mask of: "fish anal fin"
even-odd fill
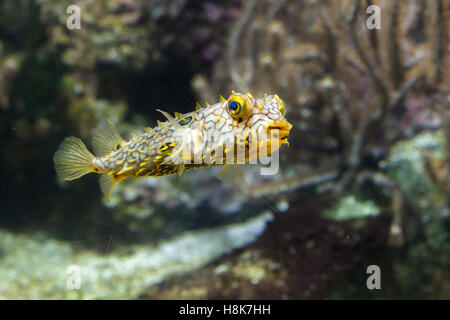
[[[94,152],[98,157],[102,157],[107,155],[114,151],[116,151],[118,147],[122,147],[127,143],[120,135],[115,127],[109,119],[107,120],[101,123],[99,129],[95,135],[93,139],[93,144]]]
[[[109,203],[109,201],[112,193],[115,187],[118,183],[124,179],[124,177],[116,177],[110,174],[102,174],[100,177],[99,181],[100,185],[100,188],[103,194],[106,198]]]
[[[234,185],[239,184],[240,184],[240,182],[239,178],[244,178],[244,173],[242,169],[239,165],[235,164],[225,164],[221,169],[216,175],[217,178],[223,182]]]

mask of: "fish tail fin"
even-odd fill
[[[112,193],[115,187],[118,183],[124,179],[123,177],[117,177],[107,173],[108,174],[102,174],[100,177],[99,184],[100,182],[100,188],[103,194],[106,198],[109,203],[109,201]]]
[[[65,139],[58,148],[54,155],[53,159],[56,172],[59,178],[63,181],[69,181],[77,179],[89,173],[94,172],[94,168],[92,162],[95,156],[90,152],[89,152],[84,143],[78,138],[70,136]]]

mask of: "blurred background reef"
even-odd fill
[[[431,298],[450,299],[450,0],[91,0],[1,0],[0,5],[0,298],[99,299],[105,298],[188,299],[226,298],[235,299]],[[216,180],[217,168],[197,170],[178,176],[126,180],[119,185],[108,204],[102,197],[96,176],[88,176],[74,183],[60,183],[55,174],[51,157],[64,137],[71,135],[90,141],[100,120],[109,117],[126,137],[161,120],[157,107],[172,113],[193,111],[197,101],[215,103],[220,95],[227,97],[232,90],[260,95],[277,93],[287,104],[287,118],[293,125],[288,148],[281,148],[279,174],[263,177],[250,168],[245,172],[254,189],[252,195]],[[379,264],[382,272],[382,290],[366,289],[366,267]],[[81,6],[81,30],[66,29],[66,8],[74,3]],[[367,7],[374,4],[381,8],[381,30],[366,29]],[[82,284],[79,290],[67,289],[67,266],[81,266]]]

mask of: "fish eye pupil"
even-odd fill
[[[236,101],[232,101],[231,103],[230,101],[230,109],[234,111],[236,111],[238,108],[239,107],[237,102]]]

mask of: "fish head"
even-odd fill
[[[235,147],[247,149],[247,159],[259,156],[262,151],[264,151],[263,155],[269,155],[275,151],[283,144],[287,143],[287,139],[292,126],[285,118],[286,112],[286,106],[283,100],[277,95],[269,95],[256,99],[249,93],[246,94],[233,92],[226,101],[225,99],[216,107],[220,109],[220,116],[217,121],[222,121],[226,124],[220,127],[220,133],[226,141],[234,141]]]

